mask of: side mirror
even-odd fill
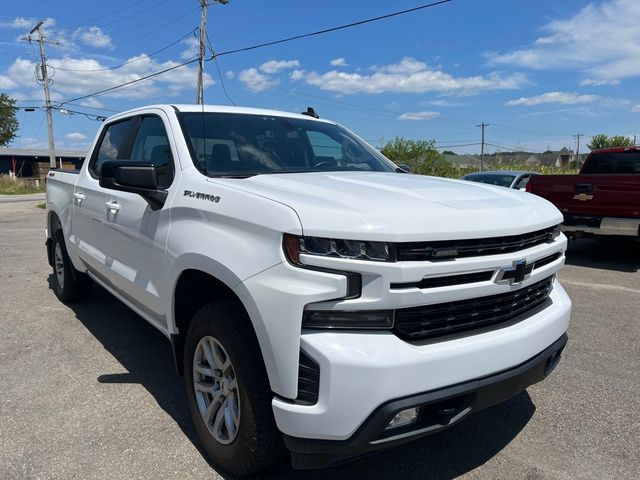
[[[396,164],[399,169],[403,170],[404,171],[399,173],[411,173],[411,168],[409,165],[405,164]]]
[[[156,166],[150,163],[144,163],[120,161],[107,161],[102,164],[101,173],[99,181],[100,186],[107,189],[122,191],[139,194],[146,200],[153,211],[162,208],[168,195],[166,191],[159,189],[158,174]]]

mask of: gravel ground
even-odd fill
[[[45,212],[35,202],[0,204],[0,464],[0,479],[221,478],[199,452],[185,405],[182,380],[175,374],[168,341],[158,332],[100,288],[96,288],[91,302],[71,308],[59,303],[48,286],[50,271],[45,258],[43,229]],[[590,478],[607,479],[636,479],[640,477],[640,294],[640,244],[582,240],[571,243],[567,264],[559,276],[575,304],[570,339],[562,362],[550,378],[502,405],[481,412],[449,430],[378,455],[329,470],[299,473],[284,465],[262,478],[356,479],[397,478],[560,479]]]

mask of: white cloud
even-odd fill
[[[620,83],[620,80],[611,80],[597,79],[599,80],[593,79],[585,79],[580,82],[580,86],[595,86],[612,85],[616,85]]]
[[[491,64],[501,64],[540,70],[555,70],[562,71],[579,69],[586,75],[585,85],[602,85],[614,83],[625,78],[640,76],[640,38],[637,32],[640,19],[640,3],[636,0],[608,0],[597,4],[592,2],[571,18],[552,21],[543,27],[547,35],[539,38],[530,46],[505,53],[490,52],[487,56]]]
[[[272,74],[280,72],[284,70],[295,68],[300,66],[300,62],[297,60],[271,60],[260,65],[259,70],[263,72],[268,74]]]
[[[340,57],[333,59],[330,61],[330,65],[336,67],[346,66],[348,65],[345,59],[346,58]]]
[[[548,92],[537,96],[529,97],[523,97],[506,102],[506,105],[513,106],[523,105],[526,106],[534,106],[544,104],[561,104],[568,105],[590,103],[594,102],[600,98],[598,96],[594,95],[579,94],[575,92]]]
[[[79,142],[87,139],[86,135],[79,132],[72,132],[65,135],[65,139],[72,142]]]
[[[226,71],[225,74],[226,78],[231,80],[235,78],[235,74],[234,71],[230,70],[228,71]]]
[[[354,73],[341,72],[334,70],[321,74],[314,71],[310,72],[298,70],[291,73],[291,80],[300,80],[324,90],[343,93],[361,93],[376,94],[385,92],[406,93],[415,93],[438,92],[445,94],[471,95],[490,90],[515,90],[528,83],[527,77],[523,74],[517,73],[506,75],[496,72],[491,73],[485,76],[463,77],[455,77],[442,71],[431,68],[425,63],[409,57],[405,57],[399,63],[372,67],[374,73],[369,75]]]
[[[439,112],[427,111],[421,111],[419,112],[408,112],[404,113],[398,117],[399,120],[418,121],[429,120],[437,117],[441,114]]]
[[[247,88],[253,92],[256,93],[266,90],[278,84],[278,81],[268,76],[261,73],[255,68],[250,68],[240,72],[238,77],[240,81],[244,83]]]
[[[640,104],[633,106],[631,110],[634,113],[640,113]]]
[[[60,58],[50,57],[48,63],[56,69],[55,82],[51,87],[52,97],[55,101],[81,96],[137,79],[149,74],[178,65],[177,61],[158,62],[142,54],[131,58],[126,61],[136,60],[115,70],[93,71],[108,67],[95,59],[66,57]],[[170,97],[185,90],[195,90],[197,71],[194,66],[185,66],[141,82],[116,90],[100,97],[123,98],[133,98],[137,99]],[[31,89],[33,85],[33,74],[35,66],[31,61],[19,57],[11,64],[6,72],[0,73],[3,77],[7,77],[22,90]],[[205,88],[215,83],[210,75],[205,74],[204,80]]]
[[[15,19],[8,21],[0,21],[0,28],[7,28],[23,30],[29,30],[35,26],[41,19],[35,18],[20,17],[16,17]],[[47,28],[55,25],[56,21],[52,18],[46,18],[44,21],[43,30]]]
[[[180,42],[186,46],[185,50],[182,51],[180,58],[184,60],[188,60],[193,58],[197,56],[199,57],[199,40],[195,36],[191,36]]]
[[[93,26],[86,28],[80,28],[75,31],[72,37],[74,40],[78,39],[86,45],[97,48],[104,48],[113,49],[114,47],[111,37],[107,33],[97,26]]]
[[[0,75],[0,89],[2,90],[6,90],[15,88],[17,86],[15,82],[10,78],[9,77],[4,75]]]

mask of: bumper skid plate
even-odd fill
[[[557,365],[568,339],[566,333],[541,353],[520,365],[500,373],[437,390],[418,394],[386,402],[375,410],[350,439],[339,441],[297,438],[285,435],[283,440],[291,453],[293,466],[298,469],[310,469],[327,467],[370,454],[376,451],[396,446],[450,427],[472,413],[510,399],[530,386],[544,379]],[[408,426],[386,431],[387,426],[397,413],[410,408],[419,408],[418,421]]]

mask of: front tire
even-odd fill
[[[213,463],[229,473],[240,476],[256,473],[281,460],[282,440],[274,421],[271,406],[272,395],[259,347],[246,313],[233,302],[224,301],[206,305],[195,314],[187,332],[183,359],[186,390],[189,409],[196,432],[202,445]]]
[[[64,303],[71,303],[84,300],[90,296],[93,284],[92,279],[87,275],[75,269],[70,260],[66,247],[62,230],[58,229],[54,233],[52,237],[53,277],[52,286],[54,292],[58,299]]]

